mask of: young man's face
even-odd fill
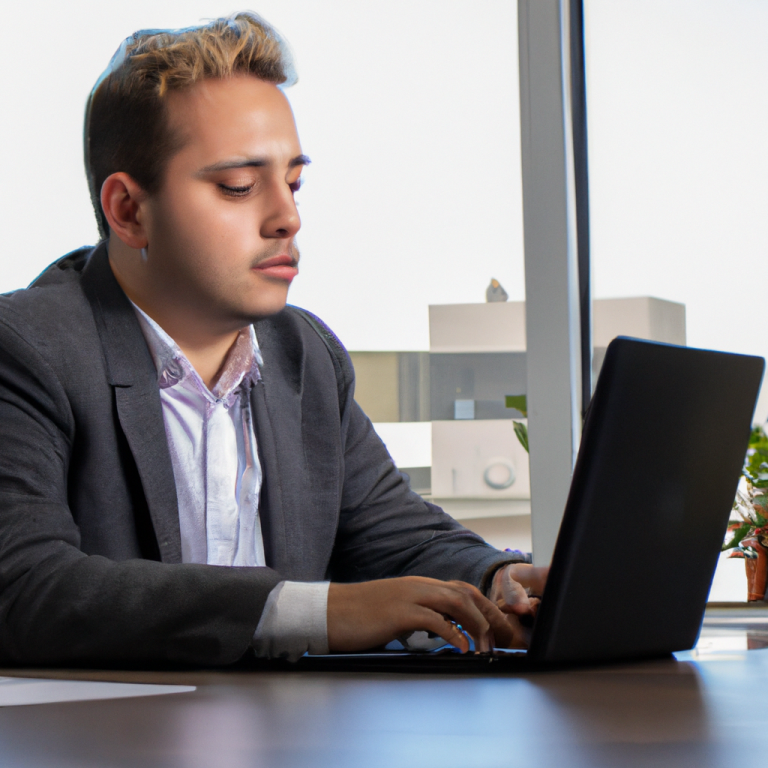
[[[146,202],[149,266],[168,296],[168,303],[196,309],[221,326],[242,326],[255,319],[279,311],[285,305],[289,284],[297,272],[298,252],[293,240],[301,225],[294,198],[306,159],[302,154],[291,109],[285,96],[275,85],[249,76],[239,76],[224,80],[210,79],[168,96],[167,107],[171,128],[184,138],[183,148],[167,162],[160,190]]]

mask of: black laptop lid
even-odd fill
[[[687,348],[618,337],[609,346],[585,424],[569,497],[558,537],[547,587],[535,625],[529,656],[537,660],[572,661],[651,656],[690,648],[695,644],[744,459],[764,365],[762,358]]]

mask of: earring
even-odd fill
[[[147,248],[143,246],[140,250],[142,261],[146,262],[148,258]]]

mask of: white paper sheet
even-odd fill
[[[176,693],[196,691],[196,686],[140,684],[92,681],[79,681],[25,678],[0,677],[0,707],[74,701],[95,700],[147,696]]]

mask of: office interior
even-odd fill
[[[504,397],[527,394],[525,162],[521,129],[520,8],[534,0],[422,0],[358,3],[347,0],[264,0],[254,8],[284,33],[295,53],[300,82],[288,91],[305,151],[312,159],[300,199],[302,264],[289,300],[323,317],[350,351],[359,373],[358,398],[414,487],[499,547],[536,549],[527,456],[510,425],[524,416],[505,407]],[[710,595],[711,608],[699,648],[670,666],[560,672],[544,677],[421,680],[394,678],[227,677],[221,673],[89,673],[90,679],[196,685],[190,706],[168,697],[43,706],[38,710],[55,750],[35,740],[32,710],[0,710],[0,733],[21,735],[9,743],[14,765],[264,765],[453,763],[513,764],[522,755],[540,765],[725,765],[764,707],[766,624],[761,608],[747,605],[744,563],[722,555]],[[762,306],[768,267],[768,46],[768,5],[750,0],[541,0],[555,15],[583,9],[593,374],[611,337],[620,334],[768,357]],[[0,81],[7,111],[1,151],[5,174],[0,220],[5,237],[0,292],[26,286],[51,260],[97,238],[81,158],[82,112],[88,90],[121,39],[136,28],[185,26],[236,10],[223,0],[142,0],[106,8],[93,0],[61,4],[46,0],[33,12],[17,3],[4,12],[9,33],[0,49]],[[489,303],[485,292],[491,279],[499,280],[509,300]],[[765,386],[755,412],[755,424],[768,419],[768,390]],[[291,737],[289,718],[305,721],[304,741]],[[127,737],[119,719],[146,738],[143,747]],[[496,712],[506,705],[515,721],[512,726]],[[461,718],[444,700],[462,702]]]
[[[430,306],[483,303],[490,278],[498,279],[513,303],[525,300],[517,13],[514,2],[389,5],[340,3],[331,25],[326,7],[310,2],[262,2],[258,10],[284,32],[296,55],[300,82],[289,91],[304,148],[314,160],[300,195],[302,268],[290,300],[319,314],[353,352],[430,352]],[[768,352],[756,314],[765,262],[765,99],[766,55],[760,42],[764,11],[758,3],[612,2],[586,0],[584,6],[588,132],[589,243],[592,297],[599,300],[647,297],[684,305],[688,345],[755,354]],[[137,2],[110,15],[94,2],[47,6],[38,23],[42,56],[28,57],[21,35],[4,46],[3,89],[10,114],[25,115],[4,125],[3,163],[15,184],[6,188],[0,215],[6,239],[0,291],[27,285],[52,259],[97,237],[81,163],[82,107],[93,77],[126,29],[186,25],[230,10],[217,3]],[[381,426],[394,454],[423,446],[417,465],[407,454],[405,467],[431,466],[430,447],[423,423],[409,430]],[[522,521],[489,516],[481,530],[496,542],[513,544],[526,536]],[[738,567],[723,561],[715,597],[734,600],[743,587]],[[768,397],[763,397],[754,418],[760,424],[768,415]],[[8,22],[23,24],[24,11],[13,8]],[[62,48],[69,39],[79,39],[76,52]],[[39,209],[47,210],[44,227],[39,223]],[[17,77],[18,61],[24,61],[24,77]],[[65,55],[68,67],[55,65]]]

